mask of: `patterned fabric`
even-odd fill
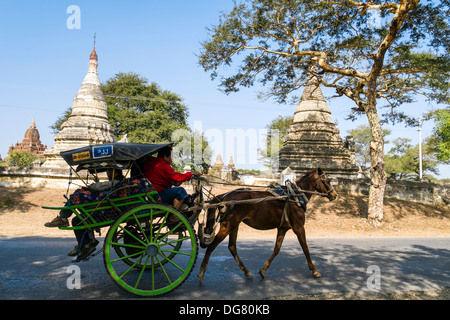
[[[110,200],[149,192],[156,191],[152,184],[147,179],[143,178],[141,179],[125,179],[120,183],[115,185],[113,191],[101,192],[95,192],[86,187],[78,188],[69,198],[69,206],[98,202],[99,202],[108,196]],[[92,217],[98,222],[111,220],[116,218],[119,212],[113,209],[104,209],[104,210],[93,211]],[[157,193],[151,196],[156,201],[161,201],[160,197]],[[119,208],[124,212],[127,210],[127,205]],[[108,205],[105,201],[105,206]],[[96,207],[94,205],[91,209]],[[131,187],[125,187],[127,186],[133,186]]]

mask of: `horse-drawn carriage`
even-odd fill
[[[227,236],[230,235],[230,244],[236,241],[238,224],[242,221],[256,228],[268,229],[277,228],[279,235],[283,235],[291,228],[297,233],[311,270],[315,276],[320,276],[313,266],[309,256],[303,229],[305,205],[312,194],[316,193],[334,199],[336,195],[325,174],[317,170],[303,177],[304,185],[299,185],[300,180],[284,189],[278,187],[278,193],[269,190],[257,191],[238,189],[222,195],[207,197],[204,185],[205,178],[193,180],[195,192],[189,197],[188,207],[181,212],[160,201],[159,194],[142,174],[142,164],[160,149],[171,144],[150,144],[113,143],[90,146],[61,152],[61,156],[70,165],[71,169],[87,186],[79,189],[70,196],[64,207],[43,207],[54,210],[70,210],[77,218],[78,224],[59,228],[63,230],[84,230],[85,234],[108,226],[102,249],[92,255],[95,256],[102,251],[105,268],[115,283],[123,289],[134,294],[144,296],[154,296],[172,291],[184,282],[191,274],[197,258],[199,237],[201,246],[208,247],[198,277],[201,283],[211,251]],[[88,180],[82,176],[86,170],[86,177],[100,174],[111,168],[115,170],[126,170],[125,178],[106,191],[96,192],[89,189]],[[203,234],[204,229],[211,233],[220,224],[220,229],[211,244],[205,242]],[[229,249],[247,276],[251,275],[238,257],[235,247]],[[273,255],[260,271],[262,276],[278,252],[276,248]],[[203,212],[204,224],[199,219]],[[194,227],[198,223],[198,236]]]

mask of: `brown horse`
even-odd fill
[[[275,247],[272,255],[263,266],[259,273],[264,279],[267,270],[275,257],[279,252],[286,233],[289,229],[293,229],[299,241],[307,260],[308,265],[314,277],[320,277],[320,273],[315,268],[310,257],[309,250],[307,245],[304,226],[305,222],[305,211],[303,207],[298,205],[294,199],[278,199],[267,191],[255,191],[238,189],[215,197],[211,203],[215,203],[234,200],[238,202],[243,199],[247,203],[238,203],[228,209],[217,234],[207,249],[198,274],[198,279],[201,284],[211,254],[217,246],[229,235],[229,242],[228,247],[238,265],[247,277],[252,277],[251,273],[245,266],[237,254],[236,243],[239,225],[242,221],[253,228],[261,230],[278,229]],[[331,201],[336,198],[337,194],[330,184],[330,180],[320,168],[306,174],[295,182],[304,194],[306,203],[316,191]],[[216,208],[209,208],[207,215],[207,222],[204,233],[213,233]],[[253,204],[250,199],[256,199]]]

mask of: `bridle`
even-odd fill
[[[331,197],[332,192],[335,192],[334,188],[322,177],[326,176],[326,174],[325,173],[319,174],[318,170],[316,170],[317,175],[318,173],[319,179],[317,180],[316,189],[315,187],[316,191],[319,183],[319,180],[325,187],[327,191],[327,193],[323,193],[319,194],[323,197],[326,197],[330,199]]]
[[[316,182],[315,186],[314,191],[310,191],[304,190],[298,186],[296,182],[295,184],[300,191],[305,193],[309,193],[317,195],[319,195],[322,197],[327,197],[331,200],[331,195],[334,191],[336,194],[336,192],[332,186],[322,177],[326,176],[326,174],[325,173],[319,174],[318,170],[314,171],[313,171],[308,175],[308,179],[313,173],[317,173],[317,174],[319,178]],[[320,182],[324,185],[327,191],[326,193],[325,193],[318,191],[318,186]]]

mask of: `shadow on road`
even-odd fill
[[[274,241],[262,240],[238,240],[238,254],[253,274],[253,278],[247,279],[240,270],[228,250],[226,243],[222,243],[213,253],[202,286],[198,282],[196,277],[205,251],[200,249],[195,269],[182,286],[171,292],[156,299],[222,300],[233,299],[245,299],[256,300],[298,294],[316,294],[328,292],[368,292],[368,278],[374,274],[368,271],[369,266],[377,266],[379,270],[380,291],[386,292],[416,290],[429,290],[450,285],[450,275],[448,267],[450,263],[450,238],[440,238],[413,239],[407,238],[344,239],[316,239],[308,241],[313,262],[322,275],[319,279],[313,278],[307,266],[305,257],[296,239],[286,239],[280,252],[267,272],[266,279],[262,280],[257,272],[272,253]],[[0,259],[0,299],[121,299],[136,298],[117,287],[109,277],[103,264],[102,254],[88,261],[75,263],[65,254],[73,248],[74,238],[0,238],[0,249],[2,253]],[[67,269],[73,265],[79,266],[81,273],[81,289],[69,289],[67,285],[68,278],[73,274]]]

